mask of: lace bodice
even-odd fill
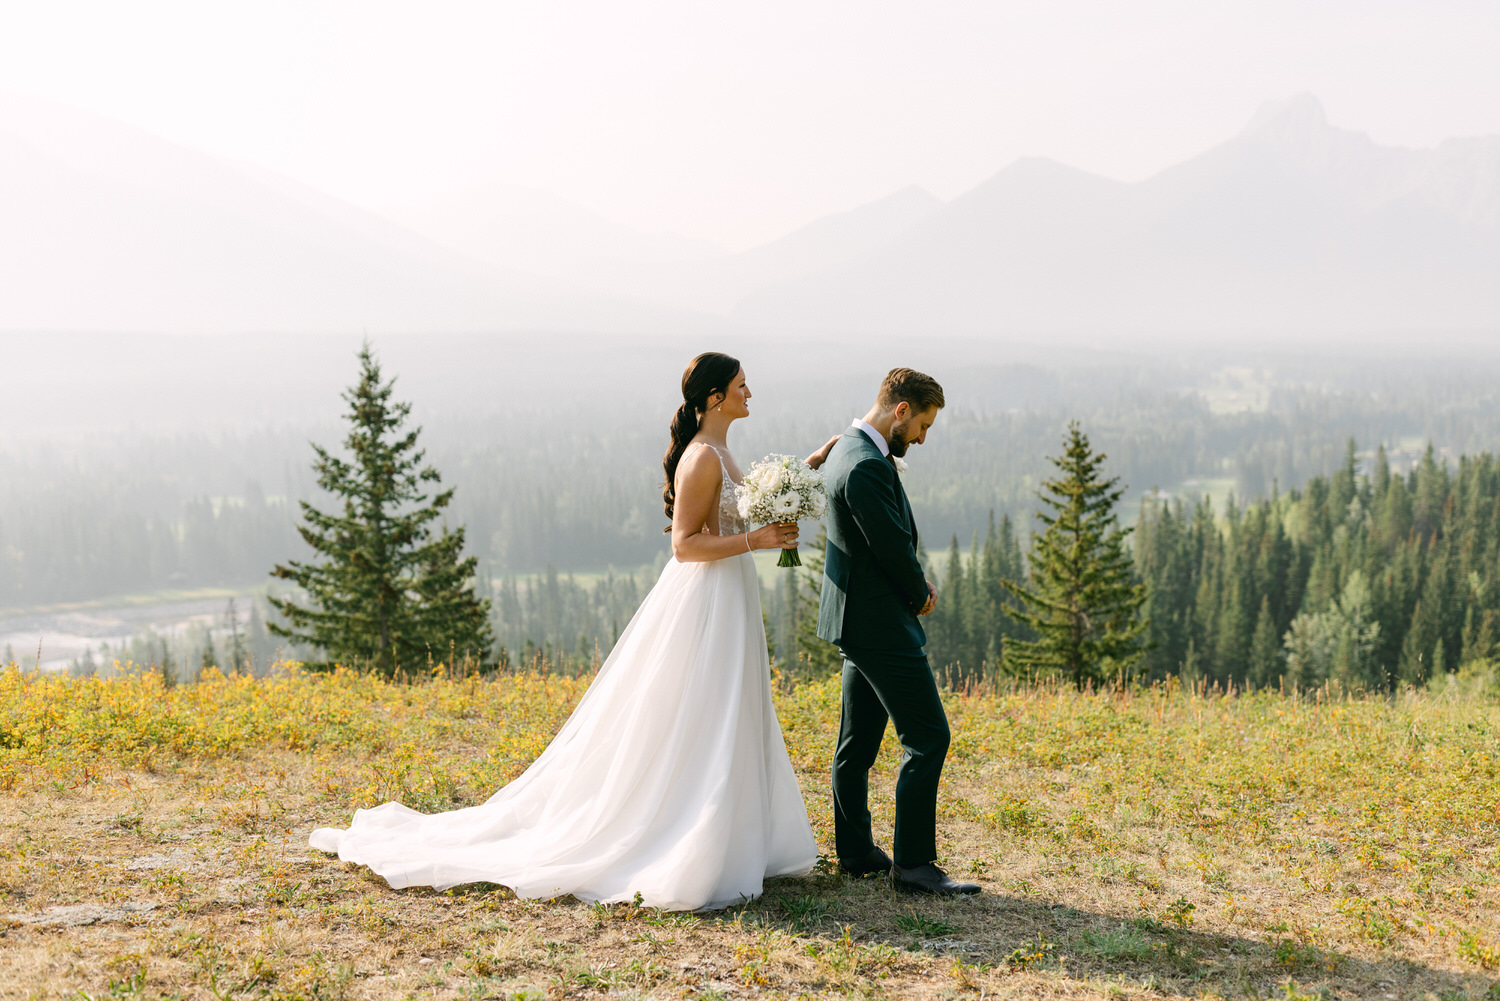
[[[723,472],[723,479],[719,507],[719,532],[720,536],[735,535],[745,532],[748,527],[738,510],[740,486],[731,479],[726,468]]]
[[[718,508],[718,534],[722,536],[735,535],[747,531],[748,526],[737,510],[740,487],[730,476],[722,454],[717,448],[705,442],[697,443],[715,452],[720,462],[722,478],[722,485]]]

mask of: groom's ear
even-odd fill
[[[907,419],[912,409],[910,404],[903,400],[898,402],[892,413],[896,422],[901,422]]]

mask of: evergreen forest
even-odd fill
[[[1146,586],[1147,641],[1137,676],[1146,679],[1180,678],[1222,686],[1313,689],[1329,681],[1346,690],[1390,690],[1402,685],[1422,685],[1438,675],[1500,655],[1500,458],[1491,453],[1461,457],[1454,468],[1441,461],[1431,447],[1405,475],[1393,471],[1383,446],[1365,469],[1350,441],[1344,463],[1333,475],[1313,477],[1302,486],[1246,504],[1150,497],[1141,506],[1131,539],[1136,580]],[[1029,639],[1006,583],[1027,580],[1024,548],[1009,517],[1001,517],[965,555],[953,537],[946,557],[936,561],[943,597],[928,626],[930,660],[958,684],[1004,669],[1002,653],[1012,639]]]

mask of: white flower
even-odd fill
[[[738,498],[738,507],[742,517],[753,523],[761,524],[821,517],[826,507],[826,491],[822,475],[794,456],[771,455],[749,467],[746,473],[743,487]]]
[[[892,456],[893,463],[898,473],[902,473],[906,472],[908,467],[907,464],[903,458]]]

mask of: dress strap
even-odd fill
[[[708,448],[714,451],[720,462],[722,468],[727,476],[727,466],[725,463],[723,455],[718,448],[705,441],[699,441],[692,444]]]

